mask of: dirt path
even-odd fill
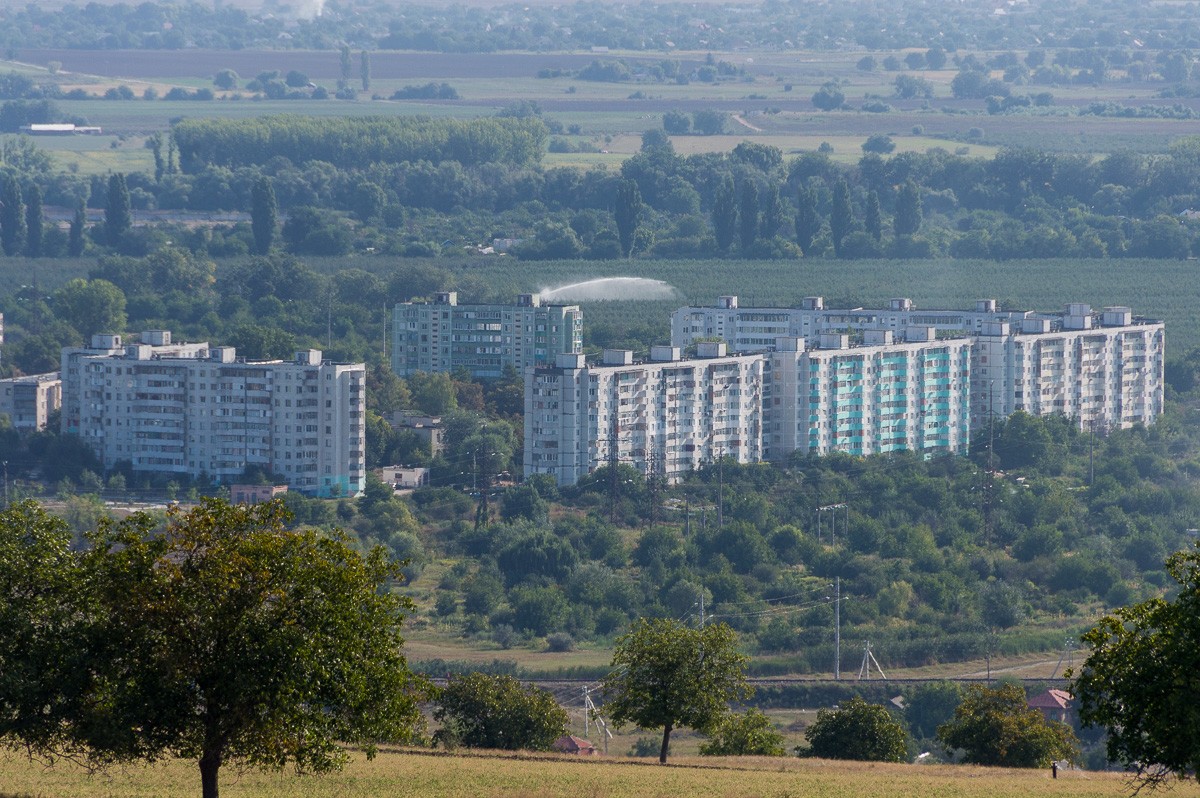
[[[762,129],[751,124],[740,115],[735,114],[731,117],[736,122],[754,132],[762,132]]]

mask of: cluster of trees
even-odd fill
[[[1059,4],[1037,3],[1015,14],[995,15],[986,7],[964,9],[951,2],[930,3],[906,12],[904,25],[879,26],[879,6],[865,1],[796,12],[787,6],[767,3],[739,8],[705,8],[699,25],[691,7],[677,3],[648,4],[628,11],[577,5],[559,11],[503,5],[485,8],[424,7],[403,15],[385,2],[366,3],[350,11],[331,3],[316,17],[296,19],[299,13],[258,14],[239,8],[212,8],[151,2],[130,6],[84,6],[67,15],[35,7],[7,9],[1,17],[7,47],[62,47],[76,49],[181,49],[188,46],[223,49],[280,48],[329,51],[342,46],[450,52],[545,51],[583,50],[599,46],[625,50],[692,50],[749,48],[842,50],[853,47],[882,51],[916,48],[1060,48],[1138,51],[1144,49],[1188,50],[1200,35],[1193,17],[1174,5],[1134,10],[1115,2],[1098,7],[1079,1]]]

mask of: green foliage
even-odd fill
[[[744,673],[746,658],[736,650],[737,638],[732,629],[720,622],[695,630],[669,619],[636,620],[630,631],[617,640],[612,663],[614,670],[604,681],[605,708],[612,722],[619,728],[629,721],[645,729],[663,728],[663,735],[659,758],[661,763],[666,764],[671,732],[677,727],[686,726],[702,731],[710,729],[728,712],[728,703],[748,697],[752,692]]]
[[[906,757],[906,735],[903,727],[884,706],[868,703],[855,696],[837,710],[822,709],[818,711],[816,720],[804,731],[810,745],[809,754],[815,757],[869,761],[902,762]]]
[[[169,509],[165,526],[142,513],[118,523],[105,523],[89,535],[91,549],[68,556],[64,530],[27,504],[2,517],[0,538],[6,546],[19,541],[23,551],[2,560],[5,588],[17,587],[33,576],[45,585],[35,601],[15,601],[9,589],[2,610],[18,632],[33,620],[48,631],[30,640],[4,635],[5,642],[31,643],[24,657],[44,658],[68,642],[73,649],[38,673],[5,670],[4,684],[23,694],[5,740],[55,752],[83,750],[96,764],[177,756],[199,760],[204,796],[217,796],[219,771],[224,764],[277,769],[292,761],[301,770],[320,772],[337,768],[347,758],[341,743],[358,742],[371,754],[376,743],[414,741],[423,725],[417,702],[426,694],[425,682],[412,676],[400,651],[399,624],[412,603],[383,589],[398,576],[397,566],[377,549],[362,557],[344,539],[285,529],[288,517],[279,502],[247,507],[207,499],[191,510]],[[88,663],[76,676],[62,671],[82,656]]]
[[[268,177],[262,176],[254,185],[252,193],[251,223],[256,253],[260,255],[269,254],[275,237],[278,213],[278,205],[272,182]]]
[[[5,255],[11,256],[20,254],[24,248],[26,236],[26,218],[21,186],[17,177],[12,172],[4,171],[0,173],[0,247]]]
[[[1087,725],[1102,727],[1107,732],[1107,757],[1134,770],[1139,784],[1155,787],[1166,784],[1171,778],[1195,778],[1200,760],[1200,694],[1193,676],[1200,651],[1200,548],[1173,553],[1166,562],[1167,571],[1180,587],[1172,600],[1156,599],[1122,608],[1100,620],[1082,639],[1091,650],[1070,688],[1078,701],[1080,720]]]
[[[126,324],[126,297],[117,286],[103,279],[84,280],[76,279],[67,283],[55,293],[53,301],[61,316],[71,320],[72,325],[87,339],[94,334],[104,332],[122,332]]]
[[[1005,684],[993,688],[977,685],[970,685],[952,720],[938,727],[937,737],[948,749],[962,749],[964,761],[982,765],[1035,768],[1048,767],[1052,761],[1077,759],[1078,743],[1070,727],[1062,723],[1049,720],[1040,712],[1027,706],[1024,690],[1015,684]]]
[[[444,727],[434,736],[448,748],[460,745],[472,748],[543,751],[550,750],[554,741],[565,733],[568,717],[550,692],[532,685],[523,686],[512,676],[472,673],[452,678],[438,696],[434,717]]]
[[[837,82],[829,81],[822,85],[812,97],[812,102],[814,106],[823,111],[832,111],[841,107],[845,101],[845,96]]]
[[[121,173],[115,173],[109,177],[105,208],[104,231],[105,240],[111,248],[119,248],[132,227],[132,214],[130,197],[125,175]]]
[[[912,735],[916,740],[930,740],[934,738],[938,727],[951,719],[962,698],[962,689],[954,682],[932,682],[913,688],[906,696],[904,714]]]
[[[784,737],[761,710],[751,709],[742,714],[731,714],[722,719],[709,735],[710,739],[701,745],[700,752],[702,756],[785,756]]]
[[[352,167],[367,163],[395,163],[423,160],[436,164],[449,159],[467,165],[494,163],[527,166],[540,160],[548,133],[539,119],[495,118],[465,120],[418,117],[306,117],[285,115],[249,119],[191,118],[175,123],[171,133],[179,148],[180,163],[185,172],[195,172],[208,165],[229,167],[262,164],[280,156],[300,165],[316,159],[340,168]]]

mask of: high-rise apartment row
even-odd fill
[[[711,308],[686,307],[672,315],[672,347],[653,347],[649,361],[635,364],[629,352],[606,352],[600,364],[587,365],[579,354],[560,355],[556,364],[526,370],[525,473],[552,473],[560,484],[569,484],[609,461],[627,462],[670,479],[723,455],[744,462],[785,459],[795,452],[822,454],[837,451],[858,455],[903,451],[931,454],[967,451],[972,433],[992,419],[1021,410],[1037,415],[1063,414],[1098,432],[1153,422],[1163,409],[1164,324],[1134,317],[1128,308],[1111,307],[1095,314],[1087,304],[1069,304],[1061,314],[999,311],[994,300],[979,301],[974,311],[916,310],[908,299],[892,300],[888,309],[825,309],[821,297],[808,298],[799,309],[740,308],[732,295]],[[694,345],[697,357],[683,360],[680,352]]]
[[[357,495],[365,487],[365,365],[325,363],[319,350],[298,351],[291,361],[246,361],[231,347],[211,347],[206,343],[173,343],[167,330],[142,333],[137,343],[123,343],[119,335],[94,335],[90,346],[62,350],[62,432],[78,434],[94,451],[106,468],[127,461],[135,471],[211,478],[222,483],[236,483],[250,466],[283,476],[291,489],[318,496]]]

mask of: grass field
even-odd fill
[[[286,773],[238,773],[228,766],[223,773],[222,794],[236,798],[288,798],[301,793],[308,798],[373,798],[385,796],[420,796],[424,798],[488,798],[494,796],[569,796],[573,798],[617,798],[633,796],[652,798],[762,796],[766,798],[938,798],[1027,798],[1031,795],[1082,798],[1117,798],[1128,793],[1123,775],[1064,770],[1056,781],[1046,770],[1022,770],[936,765],[893,765],[816,760],[744,758],[710,759],[678,757],[666,768],[645,760],[617,758],[590,759],[544,756],[471,756],[386,751],[371,762],[358,755],[342,773],[319,777],[302,777]],[[91,777],[69,764],[48,770],[9,755],[0,760],[0,797],[35,796],[42,798],[170,798],[195,795],[199,790],[198,770],[193,762],[175,761],[150,767],[129,768]],[[1194,782],[1178,786],[1171,794],[1183,798],[1200,795]]]

